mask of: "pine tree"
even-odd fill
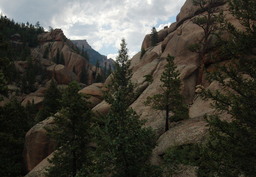
[[[35,85],[34,87],[35,82],[36,72],[37,72],[35,67],[37,66],[33,63],[33,62],[31,58],[27,58],[28,66],[25,72],[25,73],[22,78],[22,91],[25,93],[29,93],[35,91]]]
[[[58,114],[53,117],[55,122],[53,128],[48,130],[49,134],[57,143],[57,148],[52,159],[49,162],[53,165],[47,169],[47,176],[60,176],[67,177],[71,176],[74,177],[81,170],[83,166],[87,164],[89,160],[88,155],[89,131],[91,113],[87,106],[87,102],[84,100],[83,96],[78,93],[79,89],[78,83],[72,82],[68,87],[63,94],[61,101],[61,105],[62,107]]]
[[[103,118],[104,125],[99,128],[96,134],[99,148],[97,150],[100,157],[97,164],[101,167],[97,171],[102,177],[110,174],[114,177],[133,177],[142,175],[144,169],[149,167],[148,160],[154,145],[154,135],[151,129],[147,128],[143,128],[143,121],[139,120],[139,116],[129,106],[133,99],[134,94],[133,89],[134,87],[130,80],[131,76],[131,70],[129,69],[130,63],[128,59],[126,44],[123,38],[117,59],[117,63],[113,75],[113,81],[109,88],[109,92],[106,98],[106,101],[111,104],[110,112]]]
[[[57,51],[55,58],[55,62],[56,64],[60,64],[60,52],[58,48]]]
[[[108,67],[106,78],[112,73],[112,68],[110,63],[109,65],[109,69]]]
[[[100,64],[98,60],[97,59],[96,63],[95,67],[96,65],[95,76],[95,82],[102,82],[103,80],[102,75],[100,73]]]
[[[45,119],[53,114],[55,114],[60,108],[60,104],[61,94],[58,88],[57,89],[57,85],[54,80],[51,80],[50,86],[49,87],[45,93],[43,103],[42,102],[43,106],[42,109],[38,112],[37,117],[36,116],[37,121],[41,121]]]
[[[231,177],[246,176],[250,177],[255,176],[256,172],[256,119],[256,88],[256,57],[254,51],[256,40],[256,28],[255,24],[256,16],[255,12],[256,6],[256,2],[252,0],[229,0],[230,10],[233,14],[244,26],[246,30],[242,31],[237,29],[232,25],[228,23],[227,30],[231,36],[230,40],[225,42],[225,46],[223,46],[225,56],[232,61],[232,63],[221,68],[219,72],[216,72],[211,75],[211,79],[217,81],[223,88],[222,92],[218,91],[206,91],[202,94],[204,98],[213,100],[214,108],[220,113],[230,115],[230,120],[222,119],[219,114],[210,115],[207,118],[210,128],[210,135],[209,140],[206,144],[199,169],[199,176],[210,176]]]
[[[63,52],[62,51],[60,55],[60,59],[59,63],[63,65],[65,65],[65,61]]]
[[[44,58],[48,59],[50,50],[50,45],[48,45],[45,49],[43,56],[43,58]]]
[[[202,84],[205,65],[207,58],[207,53],[208,53],[213,42],[213,36],[216,38],[220,34],[217,34],[217,30],[221,18],[221,14],[218,9],[217,6],[224,3],[224,1],[222,0],[193,0],[193,4],[200,7],[201,11],[205,13],[204,14],[194,18],[192,21],[197,25],[203,29],[203,35],[199,41],[191,46],[190,45],[190,49],[194,52],[198,53],[198,66],[199,66],[198,70],[198,74],[196,84]]]
[[[150,105],[153,109],[160,110],[164,110],[165,112],[165,131],[169,130],[169,121],[177,121],[188,118],[188,109],[184,103],[184,101],[182,95],[181,96],[180,91],[181,83],[179,77],[179,73],[177,70],[177,68],[174,63],[174,57],[168,55],[167,59],[166,57],[167,63],[164,71],[162,74],[160,79],[162,83],[161,87],[162,93],[157,94],[153,96],[148,97],[146,102],[145,103],[146,105]],[[171,111],[173,114],[172,116],[168,116]]]
[[[6,85],[7,85],[7,82],[3,73],[1,71],[0,73],[0,101],[2,101],[2,96],[7,96],[8,94],[8,89]]]
[[[146,52],[146,51],[143,47],[141,48],[140,59],[142,59],[142,58]]]
[[[81,75],[80,82],[86,84],[88,83],[88,72],[87,74],[86,69],[84,66],[82,69]]]
[[[0,176],[6,177],[21,176],[25,176],[25,171],[23,167],[23,158],[22,154],[24,146],[24,140],[26,132],[29,130],[31,124],[30,123],[32,119],[29,114],[23,106],[15,99],[13,99],[7,104],[0,108],[0,151]]]
[[[96,74],[95,82],[98,83],[99,82],[103,82],[104,79],[103,78],[101,75],[102,74],[97,73],[99,74]]]
[[[151,33],[150,38],[151,36],[151,46],[156,46],[158,42],[158,33],[155,27],[153,27]]]

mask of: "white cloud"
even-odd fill
[[[111,58],[115,60],[118,55],[117,53],[113,54],[109,54],[108,53],[107,58]]]
[[[172,23],[167,23],[165,24],[161,24],[157,27],[156,28],[157,31],[159,31],[165,27],[168,26],[172,25],[170,24]]]
[[[67,37],[71,39],[86,39],[93,48],[100,51],[104,48],[112,48],[112,51],[109,51],[110,55],[118,51],[122,37],[125,38],[129,49],[129,53],[133,54],[139,51],[143,39],[146,34],[150,32],[152,27],[156,26],[158,30],[166,25],[169,25],[168,20],[171,17],[176,16],[185,0],[122,0],[124,1],[116,0],[58,0],[54,1],[48,0],[41,1],[29,0],[15,0],[11,1],[7,0],[0,0],[1,8],[6,14],[18,21],[23,22],[29,21],[29,22],[34,23],[38,20],[45,27],[51,26],[54,28],[62,28]],[[165,25],[159,25],[162,21]],[[109,53],[103,53],[107,55]]]

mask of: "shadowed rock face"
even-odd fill
[[[54,79],[55,79],[58,84],[67,84],[71,82],[72,81],[78,81],[78,77],[75,73],[71,71],[66,67],[64,65],[58,64],[59,65],[53,64],[55,65],[52,65],[48,67],[47,66],[47,71],[48,71],[50,75],[52,75]]]
[[[50,163],[49,163],[48,159],[51,159],[53,157],[53,153],[50,154],[50,155],[45,158],[30,171],[25,177],[46,177],[45,173],[48,166],[49,167],[50,167]]]
[[[53,118],[51,117],[37,124],[28,131],[25,137],[24,153],[25,163],[28,171],[30,171],[39,163],[55,150],[55,143],[48,138],[45,128],[50,128],[53,123]]]

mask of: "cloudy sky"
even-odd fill
[[[47,31],[50,26],[54,28],[61,28],[69,39],[86,39],[93,48],[103,54],[113,58],[118,51],[120,42],[122,38],[125,38],[128,45],[130,55],[137,53],[140,49],[141,44],[145,35],[150,32],[154,25],[157,29],[162,29],[165,25],[175,21],[177,15],[185,0],[53,0],[0,0],[0,12],[10,18],[15,20],[17,22],[29,22],[34,24],[38,21]]]

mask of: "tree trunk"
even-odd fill
[[[196,85],[201,85],[203,81],[203,77],[204,67],[204,61],[200,61],[200,65],[198,69],[198,74],[197,78]]]
[[[165,131],[168,131],[169,129],[168,121],[169,117],[169,106],[167,103],[166,108],[166,118]]]
[[[72,151],[73,157],[72,161],[73,159],[72,164],[72,176],[75,177],[76,175],[76,167],[77,169],[76,164],[76,155],[75,151]]]

